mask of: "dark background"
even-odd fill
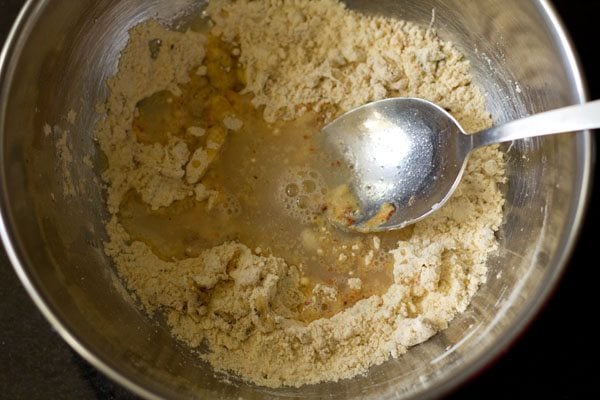
[[[600,398],[599,377],[592,365],[598,360],[600,343],[599,336],[594,328],[600,315],[598,296],[600,292],[597,255],[594,257],[595,231],[600,222],[598,210],[600,203],[600,172],[594,178],[594,188],[581,234],[566,271],[555,292],[542,311],[515,343],[491,365],[447,397],[449,399],[519,399],[523,398],[574,399]],[[0,399],[69,399],[128,400],[137,398],[106,378],[83,360],[59,337],[33,304],[17,279],[2,249],[0,249]],[[568,30],[578,51],[586,74],[591,99],[600,99],[600,63],[596,60],[599,50],[600,0],[555,0],[554,3]],[[23,0],[0,0],[0,43],[2,42]]]

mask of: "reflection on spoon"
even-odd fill
[[[372,232],[398,229],[418,221],[440,208],[451,196],[461,179],[469,154],[476,148],[498,143],[539,136],[590,129],[600,128],[600,100],[550,111],[510,122],[469,136],[451,115],[439,106],[426,100],[415,98],[392,98],[371,103],[357,108],[341,116],[323,128],[317,137],[319,145],[331,159],[341,160],[352,173],[346,174],[347,181],[338,183],[328,197],[328,215],[332,222],[345,229],[363,232]]]

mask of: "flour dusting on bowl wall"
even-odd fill
[[[356,106],[387,97],[410,96],[432,100],[451,112],[469,133],[520,115],[581,100],[576,67],[559,58],[567,44],[552,42],[544,30],[543,16],[550,12],[542,2],[518,2],[524,21],[508,20],[497,3],[460,10],[438,2],[340,2],[332,0],[284,2],[260,1],[213,1],[188,8],[189,2],[151,7],[141,1],[115,2],[105,7],[77,4],[52,25],[46,21],[68,3],[56,0],[51,7],[30,8],[24,23],[33,26],[10,47],[11,63],[28,62],[28,69],[4,67],[3,106],[4,163],[3,236],[15,265],[32,296],[70,344],[112,378],[146,397],[365,397],[406,397],[443,392],[498,352],[533,314],[560,272],[578,224],[589,171],[589,136],[539,139],[480,150],[471,157],[463,181],[450,202],[428,218],[400,231],[374,234],[352,234],[338,230],[328,219],[329,191],[326,174],[337,174],[335,164],[324,167],[312,138],[326,122]],[[485,22],[501,27],[508,25],[504,37],[528,32],[529,46],[548,58],[537,76],[531,76],[521,48],[509,55],[510,40],[486,40]],[[546,88],[539,74],[564,77],[562,87]],[[36,44],[42,57],[29,53],[21,43]],[[10,134],[19,125],[22,136]]]

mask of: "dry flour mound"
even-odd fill
[[[267,387],[294,386],[353,377],[431,337],[464,309],[486,276],[486,257],[498,247],[494,234],[501,222],[503,199],[496,185],[504,180],[503,155],[494,147],[479,151],[470,159],[463,181],[448,204],[428,219],[415,224],[412,236],[398,242],[394,252],[394,282],[384,294],[371,296],[332,316],[305,323],[299,317],[299,310],[306,300],[301,267],[289,265],[281,255],[261,255],[239,242],[227,242],[180,260],[166,260],[157,256],[147,244],[132,237],[121,224],[118,208],[127,192],[135,189],[150,208],[159,209],[188,196],[205,199],[209,190],[195,177],[186,179],[186,168],[194,156],[185,142],[175,137],[162,144],[140,144],[130,130],[138,102],[158,91],[169,90],[177,96],[178,85],[189,80],[188,72],[196,68],[203,74],[206,36],[192,32],[180,33],[168,31],[153,21],[134,28],[120,61],[118,74],[109,81],[110,93],[97,134],[109,165],[103,176],[108,186],[107,204],[112,217],[107,226],[110,239],[105,248],[114,261],[120,275],[149,312],[164,312],[174,335],[194,348],[207,348],[200,356],[211,363],[215,369],[234,373],[245,379]],[[297,0],[223,1],[210,1],[207,11],[213,22],[212,32],[239,50],[239,61],[247,73],[244,91],[253,95],[252,104],[263,111],[265,121],[292,120],[309,111],[321,113],[324,120],[368,101],[390,96],[416,96],[435,101],[450,111],[471,132],[491,125],[481,94],[472,83],[468,61],[449,43],[441,41],[433,31],[420,28],[408,22],[381,17],[369,17],[350,11],[335,0]],[[148,44],[159,39],[163,45],[157,55]],[[323,296],[336,296],[335,289],[320,287]],[[197,136],[203,136],[203,129],[193,128]],[[352,287],[360,287],[360,280],[353,280]]]
[[[368,17],[347,10],[342,3],[326,0],[289,2],[282,0],[260,1],[240,1],[218,0],[209,2],[208,11],[215,23],[214,32],[225,40],[239,43],[241,50],[240,61],[246,66],[248,82],[245,90],[254,94],[253,105],[265,107],[264,116],[267,121],[295,118],[308,110],[323,111],[331,118],[330,108],[348,110],[373,100],[399,95],[427,98],[449,109],[468,131],[475,131],[489,124],[489,117],[485,111],[482,96],[470,87],[471,79],[468,62],[452,44],[439,40],[431,30],[424,30],[409,22],[379,17]]]

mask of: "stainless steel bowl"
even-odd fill
[[[448,329],[398,359],[387,362],[354,379],[293,389],[268,390],[232,380],[227,382],[172,339],[167,330],[145,316],[128,300],[102,247],[104,241],[102,190],[96,174],[103,163],[92,136],[96,119],[95,105],[107,96],[103,80],[115,71],[119,53],[127,39],[127,30],[136,23],[155,16],[166,21],[181,20],[182,12],[198,6],[191,0],[166,1],[118,0],[29,0],[21,14],[0,57],[1,217],[0,233],[16,272],[39,308],[70,345],[95,366],[122,385],[147,398],[338,398],[409,398],[438,396],[463,381],[501,352],[536,313],[561,274],[577,233],[589,188],[592,146],[589,133],[522,141],[505,147],[508,169],[504,223],[499,236],[502,250],[489,261],[489,281],[480,289],[468,310],[453,321]],[[384,13],[428,25],[435,7],[437,28],[441,36],[456,43],[471,60],[478,83],[485,89],[489,108],[497,122],[585,100],[585,92],[575,56],[559,20],[546,0],[351,1],[348,6],[369,13]],[[76,196],[62,196],[65,176],[74,180]],[[83,165],[83,154],[95,154],[95,171]],[[56,145],[62,136],[70,150],[61,152]],[[47,124],[60,128],[46,136]],[[70,122],[69,110],[78,113]]]

